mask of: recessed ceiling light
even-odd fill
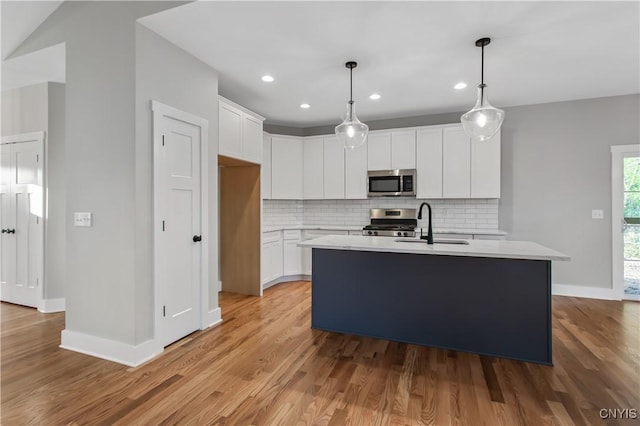
[[[275,78],[269,75],[265,75],[260,79],[265,82],[273,82]]]
[[[305,109],[306,109],[310,108],[310,105],[306,103],[304,103],[300,105],[300,108]]]
[[[467,87],[467,84],[464,82],[460,82],[456,84],[455,83],[454,89],[459,90],[461,90]]]
[[[373,93],[375,94],[372,94],[368,97],[372,100],[377,100],[381,98],[381,95],[377,93]]]

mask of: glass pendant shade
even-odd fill
[[[486,91],[486,85],[482,84],[478,86],[477,101],[473,108],[461,116],[461,123],[465,132],[474,140],[481,141],[487,140],[496,134],[500,128],[504,119],[505,114],[503,110],[494,107],[489,103]]]
[[[363,145],[367,137],[368,131],[368,126],[365,124],[359,121],[355,114],[354,105],[354,101],[348,101],[347,114],[344,121],[339,125],[335,127],[335,133],[346,149],[353,149],[362,145]]]

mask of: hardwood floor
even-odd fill
[[[541,425],[638,424],[639,419],[600,419],[600,409],[640,409],[639,303],[553,297],[554,367],[347,335],[310,330],[310,285],[307,281],[281,284],[266,290],[264,298],[220,293],[224,324],[203,332],[196,332],[166,349],[163,355],[135,369],[58,348],[65,314],[41,314],[34,310],[1,303],[1,421],[2,425],[35,424],[171,424],[286,425],[305,424],[328,425],[447,424],[470,425]]]

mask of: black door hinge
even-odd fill
[[[163,219],[162,224],[162,231],[165,232],[165,222]]]
[[[163,305],[163,317],[166,317],[166,307],[167,306]]]
[[[165,135],[162,135],[162,146],[165,146]]]

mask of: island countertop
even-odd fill
[[[470,244],[440,244],[428,245],[424,243],[408,242],[399,242],[393,237],[348,236],[344,235],[328,235],[298,243],[298,246],[323,249],[384,252],[418,254],[497,258],[538,260],[569,261],[570,257],[564,254],[533,242],[527,241],[495,240],[467,240]]]

